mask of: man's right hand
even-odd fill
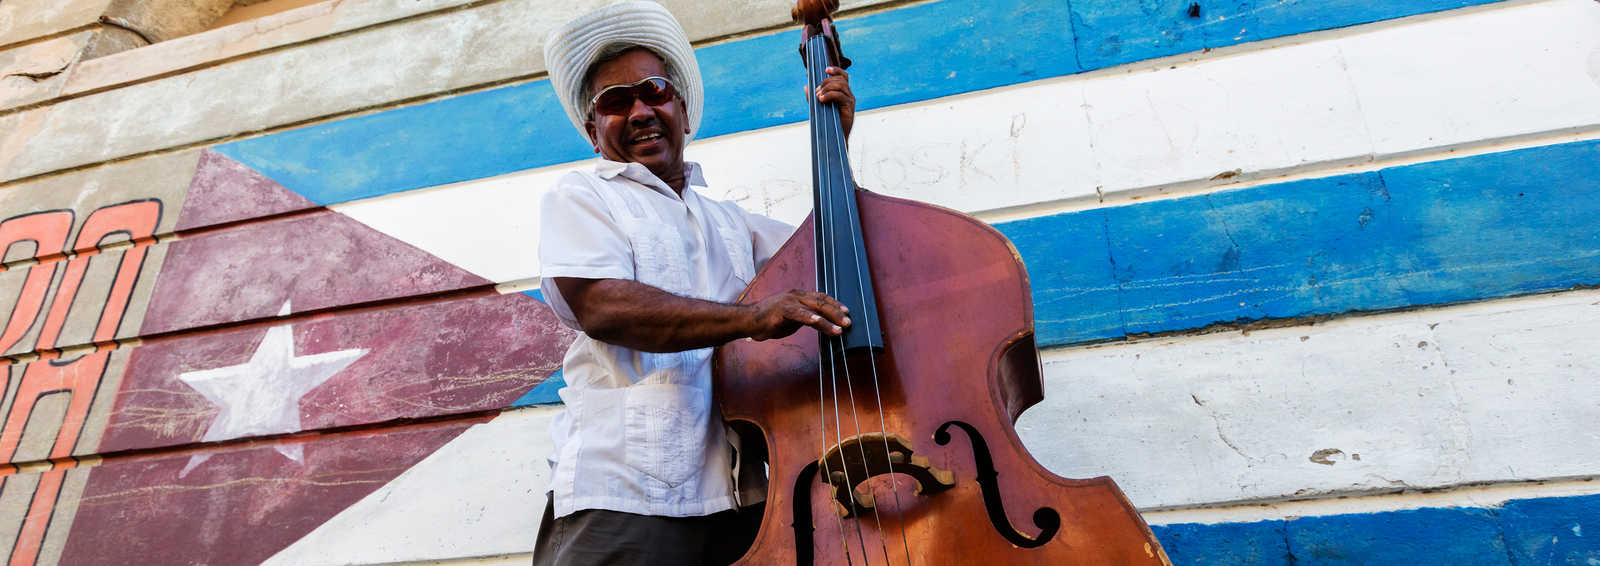
[[[755,304],[748,306],[752,314],[752,325],[748,333],[753,340],[763,340],[783,338],[793,334],[802,326],[809,326],[826,335],[839,336],[850,324],[847,307],[826,294],[797,290],[790,290],[769,296]]]
[[[588,279],[557,277],[552,280],[582,329],[594,339],[646,352],[673,352],[717,346],[738,338],[772,339],[790,336],[802,326],[809,326],[828,336],[839,335],[850,324],[846,307],[825,294],[795,290],[774,294],[752,305],[730,305],[677,296],[636,281],[616,279]]]

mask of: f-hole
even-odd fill
[[[976,480],[980,485],[988,517],[994,527],[1007,541],[1021,548],[1037,548],[1049,542],[1059,530],[1062,519],[1057,511],[1048,507],[1041,507],[1033,512],[1033,522],[1040,532],[1037,536],[1030,537],[1019,532],[1009,523],[998,485],[998,475],[985,440],[973,426],[960,421],[949,421],[938,428],[934,436],[935,442],[943,447],[952,441],[948,429],[953,426],[965,431],[972,446],[977,473]]]
[[[816,481],[816,477],[819,465],[817,461],[812,461],[798,473],[793,492],[792,523],[796,542],[795,551],[797,566],[810,566],[814,564],[814,527],[812,522],[811,495],[812,482]]]

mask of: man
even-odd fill
[[[767,339],[788,336],[804,325],[834,336],[850,324],[844,307],[826,295],[794,289],[743,307],[730,304],[791,233],[792,227],[699,194],[706,183],[698,164],[685,162],[683,152],[702,119],[700,72],[686,35],[668,11],[649,1],[613,5],[580,17],[552,34],[545,45],[552,85],[574,124],[601,156],[591,171],[570,172],[542,199],[540,256],[543,294],[564,323],[583,332],[563,359],[565,411],[554,420],[550,500],[535,546],[535,564],[727,564],[744,554],[759,524],[765,482],[759,465],[746,466],[734,477],[736,450],[711,398],[710,348],[738,338]],[[855,103],[843,70],[829,69],[830,78],[814,94],[820,101],[839,104],[848,135]]]

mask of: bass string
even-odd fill
[[[847,182],[831,183],[835,176],[845,180],[840,153],[842,145],[827,143],[824,163],[833,166],[831,170],[826,171],[830,195],[829,206],[830,226],[828,248],[838,254],[839,227],[830,225],[837,215],[843,215],[843,231],[854,232],[854,227],[849,224],[849,199],[853,196]],[[831,356],[837,356],[833,363],[835,368],[842,367],[850,408],[856,448],[865,467],[869,461],[864,445],[857,402],[854,392],[853,379],[846,354],[847,350],[843,335],[832,338],[835,344]],[[836,109],[831,106],[823,106],[822,135],[825,143],[835,141],[830,127],[839,124]],[[879,534],[879,540],[885,563],[889,562],[887,546],[883,540],[882,521],[875,504],[870,510]],[[835,268],[830,271],[833,292],[839,292],[843,289],[839,282],[838,257],[833,262]],[[848,484],[851,488],[851,501],[854,502],[854,487],[856,483],[848,476],[849,466],[846,466]],[[854,265],[859,273],[860,265],[858,260]],[[870,475],[862,478],[863,482],[870,480]],[[854,523],[860,531],[859,519]],[[837,209],[842,204],[843,210]]]
[[[867,351],[875,404],[880,423],[879,431],[895,506],[895,516],[899,525],[899,531],[907,566],[912,566],[897,480],[887,438],[887,430],[881,396],[881,385],[874,349],[868,346]],[[864,297],[866,293],[864,258],[860,257],[860,250],[864,250],[864,243],[857,238],[863,237],[858,207],[847,205],[845,210],[850,228],[850,249],[857,267],[855,271],[858,292]],[[829,123],[837,125],[832,131],[834,146],[841,152],[846,150],[842,120],[824,121],[824,129]],[[848,202],[854,202],[854,188],[849,180],[847,168],[841,166],[838,171],[840,183],[846,192]],[[875,331],[872,327],[873,316],[863,317],[864,331],[870,335]],[[879,536],[887,536],[879,521]],[[837,114],[837,107],[828,110]],[[885,562],[889,561],[885,547]],[[875,505],[874,518],[878,518]]]
[[[818,103],[813,96],[808,96],[817,120],[813,120],[814,160],[818,168],[817,185],[822,196],[821,216],[824,228],[820,245],[827,286],[825,293],[836,297],[841,289],[838,279],[837,235],[836,208],[830,204],[838,202],[840,189],[832,183],[834,174],[826,168],[839,162],[836,155],[829,155],[829,148],[825,142],[829,140],[826,131],[829,121],[831,106]],[[844,451],[838,391],[838,376],[840,366],[844,367],[847,397],[851,404],[852,422],[858,439],[861,432],[852,383],[845,357],[845,345],[842,337],[836,337],[828,343],[828,363],[834,395],[835,429],[836,447]],[[823,70],[827,60],[827,47],[825,38],[819,36],[812,39],[809,55],[808,95],[813,92],[826,76]],[[849,466],[845,465],[843,471],[846,488],[851,490],[846,496],[853,517],[861,514],[853,496],[853,487],[856,483]],[[865,564],[871,563],[859,518],[853,522]],[[882,533],[881,522],[874,507],[873,514]],[[865,449],[858,444],[858,448],[865,463]],[[887,562],[887,550],[885,546],[883,553]],[[841,464],[845,460],[841,451]]]
[[[859,517],[861,513],[854,496],[854,487],[857,483],[844,457],[846,450],[842,439],[843,428],[840,416],[838,389],[838,375],[842,366],[845,379],[846,398],[850,404],[853,428],[857,439],[861,433],[853,387],[845,354],[846,348],[842,335],[830,341],[828,358],[834,393],[836,447],[839,451],[849,501],[853,517],[858,517],[851,523],[855,529],[864,564],[870,565],[871,560]],[[833,176],[828,167],[837,163],[837,157],[828,152],[829,148],[825,143],[813,144],[821,148],[822,186],[826,197],[826,246],[828,261],[827,270],[829,285],[827,293],[836,297],[842,289],[838,281],[839,261],[837,254],[838,211],[835,206],[839,198],[839,188],[831,183]],[[824,39],[819,36],[814,54],[815,82],[820,85],[825,76],[822,70],[827,61],[827,47]],[[826,141],[827,118],[829,107],[818,102],[819,116],[819,142]]]
[[[851,205],[854,201],[854,188],[850,182],[844,156],[846,150],[841,116],[836,105],[821,105],[812,97],[813,108],[820,109],[825,116],[819,120],[822,138],[815,138],[833,152],[823,164],[834,166],[832,171],[826,171],[826,182],[817,183],[833,192],[828,202],[841,203],[844,208],[842,212],[850,236],[849,247],[855,269],[857,292],[865,299],[866,287],[864,280],[859,233],[860,222],[857,207]],[[881,396],[880,380],[873,348],[869,345],[867,352],[876,407],[880,423],[879,435],[882,442],[894,500],[896,517],[901,519],[899,531],[907,566],[912,564],[903,519],[900,515],[902,508],[893,463],[889,456],[889,446]],[[819,82],[826,77],[823,67],[826,62],[826,39],[819,36],[813,39],[813,48],[807,52],[819,54],[811,58],[813,72],[809,74],[810,81]],[[849,366],[846,362],[844,368],[856,438],[861,438],[860,423]],[[880,545],[886,564],[891,562],[886,537],[878,507],[874,504],[872,513],[879,535]],[[835,237],[838,231],[832,229],[834,209],[831,205],[827,213],[829,228],[827,232],[829,240],[827,249],[837,253]],[[830,356],[837,354],[843,362],[845,349],[842,337],[836,337],[836,346]],[[832,291],[840,291],[837,268],[828,272],[832,278]],[[873,334],[871,315],[863,317],[864,331]],[[863,442],[858,442],[857,447],[864,463],[868,460]],[[846,476],[850,486],[855,484]],[[814,85],[809,92],[816,91]],[[859,519],[857,525],[859,536]]]
[[[821,465],[824,479],[833,477],[831,467],[826,456],[828,447],[827,428],[827,394],[824,389],[828,381],[824,376],[823,365],[819,359],[818,372],[819,399],[818,397],[820,446],[818,460]],[[822,235],[827,227],[819,206],[823,201],[821,185],[816,185],[814,189],[814,201],[819,204],[813,218],[814,224],[814,241],[817,248],[816,284],[818,292],[826,292],[825,281],[826,250],[822,245]],[[841,519],[837,513],[833,513],[838,530],[841,549],[847,560],[847,566],[852,564],[848,547],[848,538]],[[819,178],[820,170],[815,147],[813,145],[813,179]],[[811,125],[813,140],[817,134],[817,120],[813,119]],[[811,108],[814,117],[817,110],[814,103]],[[835,390],[835,407],[837,407],[837,395]]]
[[[832,209],[824,204],[828,202],[827,185],[823,180],[829,178],[822,169],[824,160],[817,140],[821,140],[820,123],[821,106],[814,96],[808,96],[813,117],[811,121],[813,169],[815,190],[814,222],[817,228],[814,240],[818,255],[817,276],[818,291],[833,296],[837,287],[833,273],[836,268],[831,257]],[[831,343],[818,341],[827,355],[826,359],[827,371],[832,388],[835,440],[834,447],[842,444],[842,423],[839,410],[837,367],[835,363],[835,349]],[[832,474],[827,456],[827,440],[826,395],[819,397],[823,451],[820,458],[825,476],[831,484]],[[841,517],[833,512],[839,530],[842,549],[848,564],[853,564],[848,547],[848,536]],[[815,69],[818,49],[808,45],[807,54],[808,69]],[[819,82],[814,73],[808,72],[808,93],[815,92]],[[866,561],[864,537],[856,521],[856,535]],[[823,386],[823,367],[819,360],[819,396]],[[847,484],[851,484],[849,466],[845,465],[843,471]],[[859,514],[852,496],[850,500],[852,515]]]

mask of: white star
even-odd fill
[[[306,394],[367,353],[367,349],[352,349],[299,357],[295,356],[292,330],[290,324],[270,328],[249,361],[244,364],[180,374],[177,378],[203,395],[221,409],[203,436],[203,441],[210,442],[244,437],[299,432],[301,428],[299,401]],[[303,462],[300,444],[279,444],[274,447],[279,453],[297,462]],[[184,476],[210,457],[206,454],[193,455],[179,476]],[[287,301],[279,312],[280,316],[290,313],[290,306]]]

